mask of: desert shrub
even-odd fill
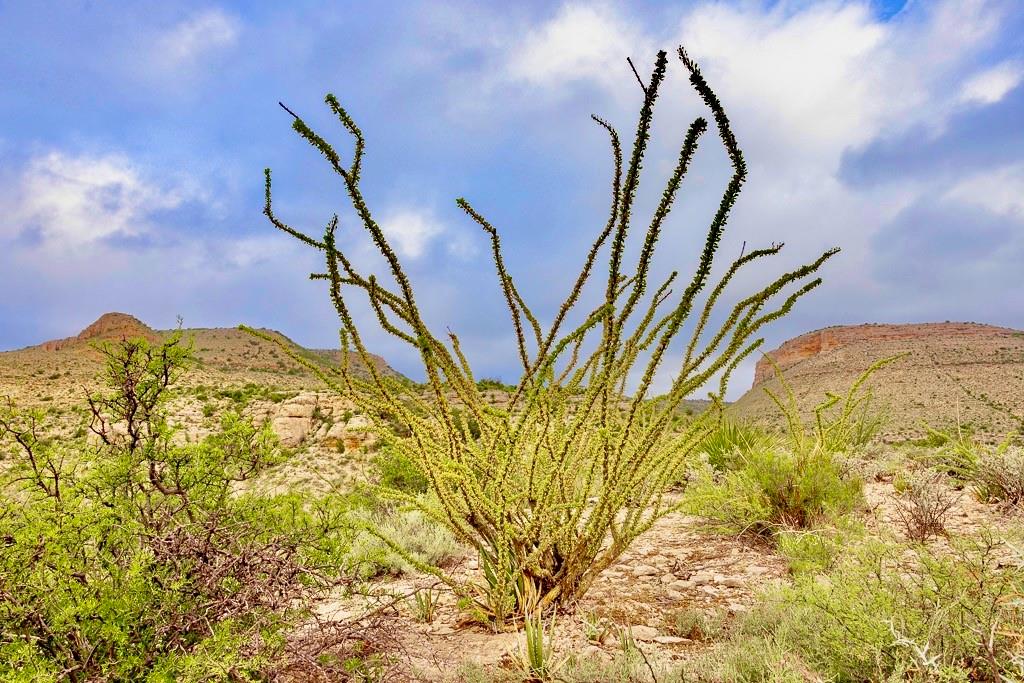
[[[946,475],[933,473],[929,475],[912,477],[902,486],[896,487],[900,495],[894,500],[896,519],[909,540],[923,542],[935,535],[945,534],[945,524],[951,510],[959,498],[959,494],[948,487]]]
[[[704,680],[792,680],[877,681],[881,680],[974,681],[1018,680],[1024,672],[1019,646],[1024,632],[1024,573],[1018,561],[1005,563],[1008,547],[990,536],[956,542],[950,551],[937,551],[922,545],[907,547],[874,543],[851,547],[842,561],[827,577],[797,576],[794,586],[778,589],[740,623],[737,637],[722,651],[703,663]],[[777,678],[779,671],[799,673],[803,677]]]
[[[819,574],[832,570],[841,559],[846,549],[853,543],[864,537],[865,531],[862,524],[853,516],[832,520],[832,524],[811,529],[781,529],[776,531],[772,539],[779,554],[786,559],[791,574]]]
[[[844,396],[831,392],[826,392],[826,399],[813,408],[814,421],[810,427],[804,423],[794,394],[780,369],[769,356],[765,356],[773,365],[777,379],[783,391],[781,395],[765,386],[764,391],[777,406],[786,420],[788,437],[794,449],[801,450],[816,448],[834,453],[845,452],[864,446],[874,438],[884,424],[882,413],[871,409],[873,392],[866,385],[876,371],[908,355],[904,353],[878,360],[857,377]]]
[[[497,378],[483,378],[477,381],[477,388],[482,391],[491,390],[499,390],[509,392],[515,391],[515,386],[503,382]]]
[[[669,634],[697,641],[710,641],[718,639],[725,629],[727,624],[727,613],[723,611],[708,612],[690,607],[686,607],[671,611],[665,617],[666,630]]]
[[[709,464],[715,469],[720,471],[734,469],[739,461],[755,452],[770,449],[775,445],[775,440],[766,432],[756,425],[730,420],[723,420],[712,433],[703,439],[699,447],[699,452],[706,454]]]
[[[971,477],[973,488],[979,500],[1017,507],[1024,505],[1024,448],[1010,446],[985,449],[979,458],[975,469]]]
[[[925,459],[927,462],[962,482],[969,482],[976,471],[983,446],[974,437],[973,433],[958,422],[954,428],[942,430],[925,425],[927,436],[921,443],[936,449],[935,454]]]
[[[248,680],[257,678],[281,641],[282,631],[314,586],[311,560],[327,546],[305,545],[314,536],[323,545],[343,531],[339,525],[327,524],[310,506],[286,508],[274,500],[233,493],[235,486],[285,457],[268,426],[258,428],[234,412],[224,415],[219,430],[199,443],[180,445],[166,411],[175,383],[189,365],[191,350],[177,333],[156,347],[141,339],[103,346],[107,391],[89,397],[92,430],[98,445],[47,439],[48,427],[37,413],[18,411],[10,402],[0,410],[0,447],[10,451],[11,464],[0,483],[0,680],[132,681],[137,680]]]
[[[500,290],[509,309],[522,373],[504,407],[488,406],[455,334],[437,335],[427,326],[402,263],[367,205],[361,188],[364,141],[362,132],[332,94],[325,101],[355,142],[351,161],[343,160],[334,147],[292,112],[294,130],[323,155],[344,186],[357,220],[384,258],[386,277],[365,273],[336,243],[337,216],[318,239],[286,224],[273,212],[270,170],[266,170],[266,214],[274,226],[324,254],[325,268],[311,277],[325,282],[341,325],[341,366],[328,369],[285,351],[354,403],[383,430],[404,429],[389,441],[425,473],[433,496],[419,499],[398,490],[392,494],[447,527],[454,536],[477,551],[489,581],[468,584],[438,575],[498,622],[525,614],[519,597],[528,582],[538,591],[540,609],[572,602],[655,521],[676,507],[662,493],[715,422],[715,411],[705,411],[678,429],[673,420],[684,398],[716,378],[716,395],[722,395],[734,368],[760,346],[759,329],[787,313],[799,298],[821,283],[812,276],[835,250],[785,274],[718,315],[724,290],[743,266],[778,253],[782,245],[748,251],[712,278],[716,253],[727,221],[746,176],[746,166],[722,106],[693,61],[680,49],[678,53],[690,82],[712,114],[733,170],[692,275],[675,294],[671,288],[679,273],[651,283],[651,266],[662,229],[708,123],[696,118],[684,136],[677,163],[637,249],[635,266],[626,262],[627,246],[656,100],[668,66],[667,53],[660,52],[644,95],[632,151],[625,164],[617,131],[599,117],[594,120],[609,134],[615,163],[609,217],[587,254],[573,287],[545,329],[527,305],[505,265],[497,230],[464,198],[456,203],[489,236]],[[352,312],[353,296],[366,297],[381,328],[418,352],[427,383],[421,388],[377,371]],[[655,404],[648,394],[674,340],[685,350],[668,392]],[[607,249],[607,279],[594,278],[594,265]],[[361,372],[349,363],[350,356],[363,359]],[[596,300],[595,308],[580,311],[580,305]],[[454,418],[460,410],[476,424]]]
[[[363,529],[370,526],[387,537],[387,543],[378,535],[362,533],[354,539],[351,548],[346,549],[342,560],[347,574],[367,578],[383,575],[399,575],[424,567],[438,568],[448,566],[466,553],[446,527],[427,517],[418,509],[409,507],[400,508],[378,501],[373,505],[351,510],[353,515],[364,520]]]
[[[983,502],[1000,504],[1010,507],[1016,507],[1024,504],[1024,448],[1015,445],[1016,434],[1012,433],[996,446],[982,443],[958,426],[955,430],[944,431],[930,430],[934,434],[944,438],[944,442],[930,461],[934,466],[970,486],[977,498]]]
[[[783,391],[781,395],[767,387],[763,390],[778,406],[786,419],[786,435],[778,440],[725,427],[721,441],[730,446],[733,439],[752,445],[744,452],[734,448],[729,469],[722,473],[706,468],[691,474],[693,481],[683,503],[688,510],[709,520],[713,528],[726,533],[749,533],[770,538],[785,530],[805,530],[836,522],[862,503],[862,481],[843,454],[864,443],[862,439],[871,430],[861,423],[875,424],[874,418],[864,410],[871,395],[862,388],[874,372],[902,356],[894,356],[874,363],[856,379],[844,397],[831,393],[814,410],[814,422],[809,427],[802,419],[794,393],[777,365],[776,376]],[[819,540],[800,540],[804,547],[798,548],[793,537],[786,541],[796,553],[812,550]]]
[[[691,484],[685,498],[687,510],[706,518],[714,529],[728,533],[748,533],[768,537],[788,529],[809,529],[831,522],[855,509],[862,501],[862,481],[847,472],[830,452],[815,448],[800,452],[778,446],[767,450],[756,451],[739,459],[736,469],[717,475],[709,470],[702,472]]]
[[[374,457],[373,462],[381,485],[387,488],[415,494],[422,493],[427,490],[429,482],[426,476],[413,459],[401,452],[384,446]]]

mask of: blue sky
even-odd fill
[[[342,212],[342,245],[370,269],[380,265],[346,209],[341,186],[314,152],[291,131],[279,99],[343,146],[346,138],[321,101],[333,91],[359,123],[368,139],[363,191],[402,255],[430,323],[457,331],[481,375],[515,376],[515,352],[482,234],[453,204],[464,195],[502,231],[510,269],[539,316],[551,317],[607,212],[610,165],[606,139],[588,116],[600,113],[629,138],[641,94],[624,58],[648,73],[656,50],[686,44],[729,110],[752,172],[723,244],[723,254],[782,240],[788,247],[773,265],[739,284],[747,288],[836,244],[844,251],[824,269],[825,284],[766,334],[769,347],[797,333],[832,324],[969,320],[1024,328],[1024,6],[1017,0],[874,2],[267,2],[0,2],[0,276],[0,350],[74,333],[106,310],[130,311],[156,327],[171,327],[179,314],[188,326],[255,325],[276,328],[309,346],[332,346],[337,326],[322,287],[304,277],[319,266],[315,256],[274,232],[261,216],[262,168],[274,168],[277,210],[295,224],[317,233],[333,211]],[[663,240],[656,271],[691,268],[708,218],[729,175],[725,157],[714,143],[705,142]],[[705,112],[672,62],[656,118],[640,210],[655,202],[689,120]],[[383,335],[370,340],[398,368],[415,375],[415,358]],[[730,396],[749,386],[751,366],[737,376]]]

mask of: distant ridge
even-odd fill
[[[159,335],[152,329],[130,314],[115,312],[110,312],[102,315],[95,321],[75,336],[62,339],[47,341],[35,347],[46,351],[58,351],[69,347],[85,345],[90,342],[106,340],[115,340],[143,337],[155,342]]]
[[[806,333],[785,342],[777,349],[766,353],[767,358],[761,358],[756,366],[753,386],[757,386],[775,375],[770,358],[784,371],[809,358],[824,354],[843,347],[865,343],[908,343],[911,347],[915,341],[926,344],[931,340],[944,340],[963,339],[967,344],[980,339],[1019,338],[1024,332],[1014,329],[975,323],[942,322],[938,323],[894,324],[879,324],[871,323],[847,326],[834,326]]]
[[[197,368],[188,374],[188,382],[218,386],[235,386],[253,384],[303,390],[320,390],[325,385],[303,362],[328,370],[341,364],[340,350],[307,349],[278,331],[267,329],[260,330],[279,340],[280,344],[253,336],[237,328],[185,328],[181,331],[193,342]],[[101,356],[93,351],[94,343],[142,337],[157,343],[175,330],[155,330],[130,313],[108,312],[73,336],[52,340],[18,350],[0,352],[0,396],[9,395],[31,402],[47,396],[52,390],[41,385],[44,378],[66,377],[68,387],[91,383],[100,369]],[[380,373],[402,378],[381,356],[371,355],[370,360]],[[351,353],[350,366],[357,372],[369,373],[359,354]],[[290,353],[303,360],[298,362]]]
[[[997,436],[1019,426],[996,405],[1024,417],[1024,331],[969,322],[908,324],[870,324],[831,327],[803,334],[764,354],[780,367],[794,392],[800,409],[807,417],[828,392],[844,393],[865,369],[879,359],[903,353],[907,356],[877,372],[870,383],[875,409],[886,416],[888,435],[893,438],[918,436],[926,432],[925,423],[940,428],[959,422],[979,432]],[[753,387],[729,409],[736,416],[779,424],[780,412],[763,390],[781,391],[772,363],[764,357],[757,363]]]

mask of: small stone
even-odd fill
[[[690,582],[695,586],[703,586],[713,582],[714,576],[707,572],[698,572],[690,577]]]
[[[721,574],[715,574],[713,577],[713,582],[719,584],[724,582],[725,576]]]
[[[684,600],[685,596],[682,592],[671,589],[666,590],[666,595],[670,600],[675,601],[679,601]]]
[[[653,641],[659,644],[669,645],[682,643],[690,640],[682,637],[674,636],[670,636],[664,635],[662,636],[658,636],[653,639]]]
[[[651,576],[655,575],[658,573],[657,569],[648,565],[638,565],[634,567],[633,566],[632,571],[633,575],[638,577]]]
[[[690,580],[678,580],[670,584],[669,583],[669,588],[676,590],[687,590],[691,589],[696,585],[692,579]]]
[[[676,576],[670,573],[662,576],[660,580],[662,584],[670,584],[676,581]]]
[[[744,586],[744,581],[737,577],[722,577],[722,579],[716,582],[723,586],[736,588]]]
[[[642,625],[631,626],[631,632],[634,639],[640,641],[653,641],[658,635],[658,630],[653,627]]]

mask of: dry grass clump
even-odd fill
[[[979,499],[985,502],[998,503],[1011,508],[1021,508],[1024,504],[1024,448],[1010,446],[993,449],[988,449],[981,454],[971,478],[974,490]]]
[[[909,540],[920,542],[926,541],[933,536],[945,534],[945,525],[951,511],[961,496],[948,485],[948,477],[942,474],[932,472],[912,477],[894,501],[894,508],[897,522]]]

